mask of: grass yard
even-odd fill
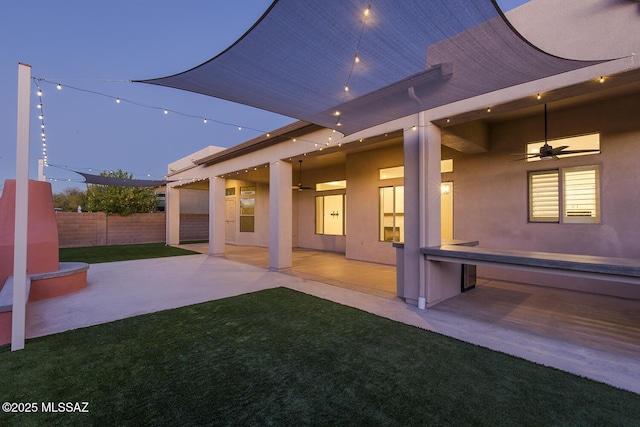
[[[550,368],[548,368],[284,288],[279,288],[142,316],[26,341],[26,350],[11,354],[8,346],[0,347],[0,387],[3,402],[89,402],[88,413],[0,413],[0,425],[209,425],[274,425],[279,426],[324,425],[387,426],[432,425],[538,426],[557,425],[638,425],[640,418],[640,396]]]
[[[153,243],[149,244],[142,244],[120,245],[71,248],[59,248],[59,260],[62,262],[85,262],[90,264],[107,262],[175,256],[197,254],[197,252],[192,251],[165,245],[165,243]]]

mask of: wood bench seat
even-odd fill
[[[443,246],[421,248],[421,252],[427,260],[504,268],[549,273],[603,280],[640,284],[640,259],[634,259],[542,252],[514,250],[494,249],[455,245],[441,245]]]

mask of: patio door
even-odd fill
[[[228,244],[235,244],[236,240],[236,201],[235,197],[226,197],[225,216],[225,242]]]

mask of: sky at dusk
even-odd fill
[[[15,178],[17,86],[18,63],[30,64],[32,77],[47,79],[40,81],[49,164],[89,172],[122,169],[141,179],[162,179],[167,172],[167,164],[210,145],[229,147],[289,123],[294,119],[201,95],[153,85],[128,82],[132,80],[161,77],[187,70],[217,55],[244,34],[271,4],[271,0],[132,0],[67,0],[56,2],[49,0],[1,1],[0,11],[0,190],[6,178]],[[30,178],[37,179],[37,159],[42,156],[37,89],[32,82],[30,129]],[[82,177],[63,168],[51,166],[45,169],[55,194],[67,187],[85,188]],[[506,11],[527,1],[526,0],[498,0]],[[196,117],[192,118],[172,113],[164,115],[163,108]],[[118,105],[115,101],[116,96],[123,100]],[[206,125],[200,117],[208,117]]]

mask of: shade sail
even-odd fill
[[[363,12],[368,3],[362,0],[280,0],[274,2],[252,29],[225,51],[203,64],[177,75],[138,81],[191,91],[248,105],[338,130],[347,134],[414,113],[511,86],[591,65],[598,62],[569,60],[553,56],[539,50],[525,40],[510,26],[493,0],[373,0],[369,16],[365,17]]]
[[[74,172],[84,176],[86,184],[93,184],[109,186],[132,187],[159,187],[175,181],[156,180],[129,179],[98,175],[75,171]]]

